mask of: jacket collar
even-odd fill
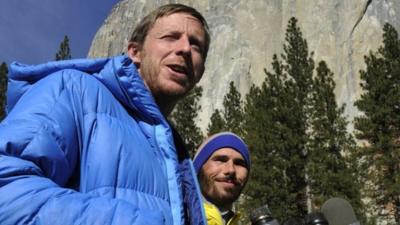
[[[135,66],[130,58],[124,55],[120,56],[117,56],[111,59],[98,74],[95,75],[114,95],[119,101],[123,103],[126,107],[139,116],[151,121],[154,123],[167,123],[166,120],[159,109],[151,93],[147,87]]]
[[[9,76],[9,83],[7,97],[7,112],[11,111],[15,104],[24,93],[35,83],[41,79],[56,72],[66,69],[74,69],[94,76],[107,87],[120,102],[132,112],[153,123],[167,123],[155,102],[150,92],[145,85],[135,66],[132,62],[130,58],[125,55],[121,55],[111,58],[87,59],[78,59],[59,61],[54,61],[42,64],[34,65],[28,65],[15,62],[10,65]]]

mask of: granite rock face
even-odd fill
[[[212,112],[217,108],[221,108],[224,94],[228,91],[229,81],[233,81],[244,97],[252,83],[261,84],[264,79],[264,68],[271,69],[272,54],[281,54],[283,47],[285,32],[288,20],[292,17],[296,17],[303,34],[308,42],[309,50],[314,52],[314,61],[325,60],[330,68],[334,73],[337,86],[335,90],[338,102],[346,104],[346,114],[350,120],[356,115],[357,111],[353,104],[360,94],[360,85],[359,70],[365,67],[363,57],[370,51],[376,51],[382,42],[382,29],[385,22],[390,23],[400,32],[400,0],[264,0],[198,0],[179,0],[175,1],[159,0],[123,0],[115,6],[103,25],[96,34],[89,52],[89,57],[101,57],[115,55],[125,52],[128,39],[133,29],[139,20],[151,10],[163,4],[174,2],[182,3],[195,7],[204,15],[209,24],[211,31],[212,40],[206,64],[206,71],[200,84],[204,89],[200,104],[202,108],[198,125],[205,130]]]

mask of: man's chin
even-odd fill
[[[224,193],[221,193],[220,198],[223,201],[227,202],[231,202],[235,201],[238,197],[239,195],[228,190],[224,191]]]
[[[172,85],[169,87],[164,88],[163,93],[168,96],[173,97],[180,98],[185,96],[190,90],[190,88],[180,85],[176,84],[174,85]]]
[[[238,199],[238,196],[220,196],[220,198],[214,203],[219,206],[224,206],[232,204],[234,202]]]

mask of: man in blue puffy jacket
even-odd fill
[[[104,59],[86,59],[51,62],[40,65],[31,66],[14,63],[10,66],[7,110],[8,115],[0,124],[0,225],[33,224],[119,224],[133,224],[158,225],[205,224],[204,212],[193,166],[186,151],[179,144],[166,118],[178,100],[194,87],[202,76],[210,39],[207,24],[202,15],[193,8],[178,4],[170,4],[158,8],[143,19],[133,33],[125,55]]]

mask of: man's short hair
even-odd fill
[[[157,20],[162,17],[177,13],[185,13],[190,15],[199,20],[202,25],[205,32],[205,45],[203,51],[203,58],[206,59],[207,53],[209,48],[210,40],[209,28],[207,23],[203,16],[195,9],[191,7],[181,4],[167,4],[158,8],[150,13],[142,19],[133,32],[130,39],[130,42],[135,42],[139,44],[139,48],[141,48],[146,38],[149,31],[154,25]]]

